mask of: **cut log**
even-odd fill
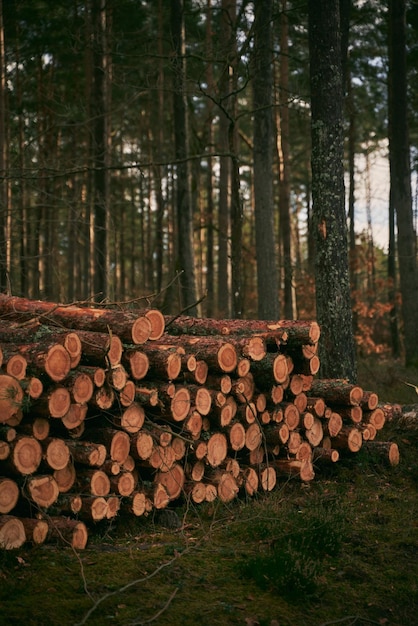
[[[327,420],[323,423],[324,428],[324,432],[332,438],[337,436],[341,430],[343,426],[343,422],[340,414],[336,412],[332,411],[331,412]]]
[[[259,478],[257,473],[255,469],[251,467],[247,467],[242,471],[241,476],[239,483],[243,485],[247,495],[252,496],[258,491],[259,483]]]
[[[273,385],[271,389],[271,399],[274,404],[278,404],[282,402],[284,397],[284,389],[282,385],[280,384],[276,384],[278,385]]]
[[[49,437],[42,441],[43,458],[50,469],[57,470],[62,470],[67,466],[70,460],[70,450],[66,443],[62,439]]]
[[[314,413],[317,417],[322,418],[325,413],[325,400],[321,397],[316,397],[307,395],[307,400],[306,411]]]
[[[113,333],[84,330],[79,329],[76,334],[81,344],[82,363],[87,365],[103,367],[114,366],[120,364],[123,352],[123,347],[121,339],[118,335]],[[92,328],[95,328],[93,323]]]
[[[161,483],[157,483],[154,488],[153,496],[152,499],[154,507],[158,510],[162,509],[167,507],[170,501],[170,498],[165,487]]]
[[[2,515],[10,513],[15,507],[18,501],[19,497],[19,489],[18,485],[15,481],[10,478],[2,477],[0,480],[0,514]]]
[[[210,437],[207,443],[207,453],[206,457],[208,462],[211,467],[217,467],[223,463],[227,456],[227,440],[226,436],[222,433],[213,433]]]
[[[71,405],[71,395],[69,390],[65,386],[57,385],[57,386],[50,388],[37,400],[33,404],[33,409],[38,416],[56,418],[56,419],[63,418],[69,410]]]
[[[268,353],[262,361],[251,363],[251,372],[258,388],[262,391],[269,391],[274,385],[284,383],[288,375],[288,362],[285,355],[281,354]]]
[[[300,422],[300,414],[297,408],[294,403],[290,402],[285,402],[280,405],[283,411],[283,417],[284,423],[288,426],[289,430],[294,430],[299,426]]]
[[[29,477],[25,485],[25,492],[31,501],[41,508],[47,508],[57,501],[59,494],[58,486],[53,476],[49,475],[34,475],[36,476]]]
[[[136,386],[135,391],[135,401],[141,405],[147,405],[151,407],[157,406],[159,402],[158,391],[156,388],[141,386]]]
[[[155,478],[155,483],[161,483],[165,488],[170,500],[176,500],[182,493],[185,481],[185,477],[183,468],[180,464],[176,463],[166,472],[157,471]]]
[[[154,445],[153,450],[150,457],[148,461],[151,467],[162,472],[167,472],[172,468],[176,461],[174,452],[171,446],[164,446]]]
[[[16,416],[20,411],[23,398],[23,391],[18,380],[11,376],[6,374],[0,374],[0,423],[7,423],[11,418]]]
[[[50,421],[46,418],[41,417],[31,418],[29,417],[28,419],[24,419],[19,426],[19,432],[26,435],[33,437],[39,441],[43,441],[49,436],[50,430]]]
[[[373,441],[364,443],[364,448],[367,452],[388,463],[392,466],[398,466],[400,459],[399,449],[397,444],[393,442],[381,441]]]
[[[303,413],[306,409],[307,403],[307,398],[306,393],[302,392],[298,394],[293,398],[293,403],[296,407],[299,412],[299,413]]]
[[[371,412],[364,415],[364,419],[365,423],[371,423],[377,430],[381,430],[385,423],[386,419],[385,414],[382,408],[378,407]]]
[[[369,411],[376,409],[379,403],[379,401],[378,394],[374,392],[370,391],[363,391],[363,396],[360,403],[361,408],[365,410],[371,410]]]
[[[236,480],[230,472],[223,470],[219,469],[211,473],[210,478],[210,484],[216,486],[217,495],[222,502],[226,503],[230,502],[237,497],[239,491],[239,487]]]
[[[201,481],[204,477],[205,473],[205,463],[201,460],[199,460],[194,463],[190,463],[186,464],[185,469],[185,473],[188,479],[190,479],[197,483]]]
[[[338,450],[330,448],[316,447],[313,449],[312,460],[314,464],[330,463],[334,463],[338,461],[340,456]]]
[[[298,476],[302,481],[307,482],[312,481],[315,475],[312,463],[311,461],[302,461],[295,459],[279,459],[274,461],[274,468],[281,474],[288,476]]]
[[[113,389],[120,392],[125,386],[128,380],[128,374],[123,365],[119,364],[120,365],[112,366],[108,374],[109,383]]]
[[[38,377],[32,376],[33,377],[26,378],[20,381],[21,388],[24,390],[25,394],[30,398],[34,400],[38,399],[43,393],[44,386],[42,382]]]
[[[136,394],[136,388],[135,384],[132,379],[127,380],[125,385],[120,391],[119,396],[120,404],[124,407],[129,407],[134,403]]]
[[[121,501],[119,497],[117,496],[109,496],[106,502],[107,506],[106,513],[106,519],[112,519],[117,516],[121,506]]]
[[[135,459],[142,460],[146,460],[150,458],[154,448],[154,442],[153,438],[151,434],[145,431],[140,431],[131,438],[131,443],[130,450],[132,455]]]
[[[108,507],[106,499],[104,497],[84,496],[82,498],[82,505],[81,509],[79,513],[85,519],[97,522],[102,520],[106,518],[107,511]]]
[[[88,540],[88,531],[86,526],[83,522],[63,517],[52,517],[48,519],[49,531],[49,539],[57,540],[61,543],[71,546],[74,550],[81,550],[86,547]]]
[[[144,491],[136,491],[128,498],[124,499],[122,505],[122,509],[127,512],[132,514],[138,517],[142,516],[149,512],[152,508],[152,503]]]
[[[80,440],[72,441],[65,441],[71,455],[73,462],[92,467],[100,467],[105,463],[107,452],[106,445],[99,443],[94,443],[86,441],[78,441]]]
[[[83,424],[87,414],[88,408],[87,404],[79,404],[71,403],[69,409],[61,419],[61,422],[66,429],[72,434],[74,430],[78,428]]]
[[[130,472],[125,471],[116,476],[110,476],[110,487],[111,491],[121,496],[126,497],[131,495],[134,491],[136,486],[136,482],[134,474]]]
[[[182,369],[182,364],[181,355],[178,351],[177,347],[173,346],[166,346],[154,344],[151,345],[147,344],[142,348],[148,358],[149,365],[148,376],[152,378],[159,378],[169,380],[174,380],[179,377]]]
[[[200,387],[193,385],[188,385],[188,390],[190,395],[190,399],[191,405],[193,405],[200,414],[205,416],[209,414],[212,404],[212,396],[210,392],[204,387]],[[218,400],[221,398],[222,405],[224,402],[224,396],[219,396]]]
[[[265,343],[262,337],[259,336],[245,337],[240,338],[229,336],[227,341],[233,345],[238,355],[245,358],[250,359],[250,361],[261,361],[265,357],[267,352]]]
[[[56,482],[58,489],[61,494],[66,493],[71,490],[74,485],[76,478],[76,471],[74,466],[72,462],[69,462],[65,468],[54,471],[53,476]]]
[[[191,402],[190,399],[190,393],[187,387],[178,387],[175,391],[174,395],[171,400],[170,405],[170,410],[169,414],[175,422],[179,422],[184,420],[187,416],[189,414]]]
[[[88,469],[84,468],[77,472],[76,482],[81,492],[95,496],[103,497],[108,495],[110,492],[110,478],[101,470]]]
[[[292,455],[297,455],[299,449],[302,443],[302,439],[301,434],[297,431],[293,430],[289,432],[289,436],[288,440],[286,444],[288,452]]]
[[[315,417],[312,426],[305,431],[305,436],[309,443],[314,447],[319,447],[323,438],[323,428],[322,423],[319,418]]]
[[[262,489],[267,492],[271,491],[275,488],[277,480],[277,475],[275,469],[270,465],[264,467],[260,466],[258,469],[259,473],[259,483]]]
[[[26,358],[22,355],[18,353],[16,349],[12,350],[12,349],[3,348],[3,358],[6,365],[6,373],[11,376],[12,376],[18,380],[22,380],[26,377],[26,373],[28,365]]]
[[[109,329],[123,340],[137,344],[145,343],[150,337],[152,329],[150,320],[139,312],[135,313],[107,308],[103,309],[88,307],[83,307],[33,300],[0,294],[0,311],[4,319],[10,319],[20,321],[24,321],[36,318],[56,322],[69,329],[86,330],[93,328],[97,331],[107,333]]]
[[[30,518],[20,518],[25,530],[26,541],[30,542],[35,545],[41,545],[46,541],[48,534],[49,529],[47,521],[42,519]]]
[[[347,406],[335,407],[337,411],[341,416],[344,422],[351,422],[356,424],[360,424],[363,418],[363,410],[359,404],[354,406]]]
[[[245,446],[249,451],[254,450],[258,448],[261,444],[263,436],[261,429],[258,423],[254,422],[255,423],[250,424],[246,430],[245,441]]]
[[[311,395],[322,397],[327,404],[342,405],[358,405],[361,403],[363,396],[363,390],[360,386],[349,383],[342,379],[318,379],[313,381],[311,389]]]
[[[196,383],[200,385],[204,385],[207,379],[209,370],[207,363],[203,360],[199,359],[196,363],[196,367],[193,370],[191,375]],[[188,359],[192,358],[189,355]]]
[[[50,507],[48,511],[48,515],[52,516],[65,515],[77,515],[81,511],[82,507],[82,497],[78,495],[66,494],[60,494],[56,502]]]
[[[201,414],[195,409],[191,409],[188,415],[184,421],[184,429],[186,433],[190,434],[193,440],[199,439],[202,431],[203,425],[203,420]]]
[[[255,383],[251,372],[246,375],[238,378],[232,385],[232,393],[238,402],[245,404],[250,402],[254,394],[255,388]]]
[[[142,406],[135,402],[128,407],[123,411],[120,420],[120,426],[125,432],[133,434],[139,431],[143,426],[145,419],[145,412]]]
[[[230,373],[236,369],[238,358],[237,352],[232,344],[219,337],[204,337],[206,336],[196,337],[188,336],[176,337],[168,335],[164,335],[160,341],[161,345],[170,345],[183,348],[189,354],[194,354],[198,359],[206,362],[210,371],[217,373]]]
[[[10,446],[7,442],[3,441],[0,441],[0,461],[2,461],[8,458],[10,454]]]
[[[26,539],[25,529],[21,520],[15,516],[5,515],[0,515],[0,548],[8,550],[20,548],[25,543]]]
[[[195,503],[200,504],[206,501],[206,485],[202,482],[192,482],[190,483],[186,483],[184,488],[185,494],[190,496],[191,500]]]
[[[106,371],[103,367],[97,366],[92,366],[82,365],[77,367],[77,372],[85,374],[89,376],[93,383],[94,387],[99,388],[105,384],[106,380]]]
[[[123,363],[124,363],[133,379],[136,381],[142,380],[148,373],[150,364],[149,363],[149,359],[146,353],[142,350],[142,346],[141,349],[129,349],[124,352],[122,359]]]
[[[228,374],[224,374],[220,376],[215,374],[208,374],[206,381],[206,386],[211,389],[218,389],[226,396],[231,392],[232,386],[232,379]]]
[[[165,330],[165,319],[162,313],[157,309],[144,309],[142,313],[150,321],[151,325],[151,331],[149,337],[149,341],[155,341],[159,340],[162,336]]]
[[[9,456],[4,463],[4,467],[13,473],[17,474],[28,475],[32,474],[39,468],[42,458],[42,449],[39,441],[33,437],[19,436],[14,441],[9,444],[11,451]]]
[[[186,454],[186,443],[184,439],[181,437],[178,436],[174,437],[171,443],[172,448],[174,453],[175,460],[178,461],[184,458]]]
[[[228,428],[228,432],[229,444],[233,451],[238,451],[243,449],[246,444],[246,431],[242,423],[236,422]]]
[[[396,403],[392,404],[384,404],[382,403],[377,406],[383,410],[386,420],[389,421],[402,418],[404,414],[404,410],[402,405]]]
[[[91,428],[89,431],[89,440],[96,443],[100,443],[104,445],[108,451],[109,455],[112,460],[122,464],[124,463],[130,453],[131,445],[129,434],[127,432],[110,428]]]
[[[202,319],[184,316],[179,316],[174,319],[166,316],[165,321],[167,333],[178,335],[184,334],[201,336],[212,335],[219,335],[228,336],[239,335],[244,336],[257,335],[270,342],[281,345],[284,341],[290,344],[298,344],[317,343],[320,336],[320,326],[315,322],[296,320],[272,321],[228,319],[220,320],[208,318]]]
[[[17,438],[17,432],[15,428],[8,425],[0,425],[0,439],[4,441],[9,443],[13,441]],[[18,432],[22,432],[20,427]]]
[[[358,452],[362,446],[362,435],[360,430],[354,427],[343,426],[340,432],[333,439],[332,444],[334,448],[341,449],[347,449],[352,452]]]
[[[295,457],[297,460],[304,461],[311,461],[313,455],[312,451],[312,447],[310,443],[302,440],[296,452]]]

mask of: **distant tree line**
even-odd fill
[[[411,0],[333,0],[327,3],[298,0],[71,0],[60,4],[52,0],[0,0],[0,289],[17,295],[63,301],[151,302],[165,312],[266,319],[318,317],[329,340],[328,351],[340,350],[339,339],[350,353],[352,332],[361,351],[383,351],[405,356],[408,363],[418,363],[418,292],[415,190],[411,186],[417,175],[418,118],[418,5]],[[358,229],[357,156],[367,156],[384,147],[390,164],[390,193],[387,199],[388,249],[376,247],[369,205],[367,229]],[[315,56],[332,19],[334,27],[328,60]],[[324,224],[335,235],[333,250],[324,247]],[[328,305],[342,302],[343,322]]]

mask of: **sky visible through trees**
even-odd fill
[[[315,317],[313,246],[310,228],[312,207],[308,27],[308,8],[305,0],[263,0],[258,4],[270,12],[270,64],[256,65],[263,51],[256,33],[254,2],[243,0],[119,0],[72,0],[63,4],[48,0],[1,0],[0,170],[3,179],[0,200],[0,287],[17,295],[63,301],[92,299],[110,302],[143,299],[174,315],[199,300],[198,315],[256,317],[260,315],[260,270],[267,257],[267,246],[257,243],[257,212],[261,202],[270,202],[274,247],[268,254],[277,271],[277,308],[280,316]],[[393,302],[389,302],[387,264],[390,184],[388,162],[388,3],[378,0],[352,0],[350,8],[344,110],[346,209],[350,216],[350,192],[353,199],[355,240],[349,255],[356,344],[360,351],[391,352],[388,310],[400,315],[400,288],[397,273]],[[414,1],[405,1],[407,79],[413,223],[417,226],[418,7]],[[275,140],[265,149],[272,152],[264,182],[260,181],[254,153],[264,123],[272,126]],[[271,83],[270,103],[264,104],[258,97],[265,76]],[[272,186],[271,202],[254,190]],[[354,186],[350,191],[349,159],[354,159]]]

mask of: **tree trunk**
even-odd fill
[[[185,78],[185,65],[184,54],[185,50],[184,29],[183,0],[173,0],[171,4],[170,22],[172,45],[173,89],[173,107],[174,135],[177,178],[176,185],[177,235],[179,281],[181,291],[179,306],[180,310],[188,308],[191,315],[197,315],[193,253],[193,217],[190,194],[190,177],[188,159],[188,140],[187,117],[184,88]]]
[[[389,150],[391,193],[397,218],[400,285],[402,300],[402,313],[404,328],[405,361],[407,366],[416,366],[418,362],[418,277],[416,239],[413,223],[411,190],[410,153],[408,122],[406,47],[406,0],[390,0],[388,17],[389,41]]]
[[[279,106],[277,118],[279,123],[278,130],[278,142],[280,166],[279,193],[280,238],[282,243],[282,247],[284,299],[284,316],[287,320],[296,318],[295,313],[292,254],[292,227],[290,211],[290,127],[289,104],[289,53],[287,5],[287,0],[281,0],[280,33],[279,82]]]
[[[273,76],[272,71],[272,38],[271,34],[272,4],[271,0],[265,0],[255,3],[254,41],[254,67],[253,90],[254,112],[254,202],[256,242],[257,275],[258,319],[279,319],[279,311],[278,288],[274,232],[273,171],[273,117],[271,105]]]
[[[352,324],[347,245],[343,158],[343,127],[342,108],[343,98],[339,8],[339,1],[309,0],[309,33],[311,104],[313,226],[316,241],[316,300],[318,321],[321,328],[320,354],[322,376],[347,378],[353,382],[357,379]]]

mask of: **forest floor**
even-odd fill
[[[392,421],[378,435],[378,439],[395,441],[400,448],[401,463],[393,469],[359,451],[318,472],[312,482],[303,485],[297,478],[280,482],[273,492],[226,505],[221,503],[189,506],[182,501],[170,515],[165,512],[145,518],[120,517],[110,525],[99,525],[91,531],[87,548],[81,552],[48,544],[0,553],[0,624],[32,626],[102,625],[211,626],[215,625],[274,626],[314,626],[347,625],[413,626],[418,623],[418,424],[403,431]],[[360,363],[359,383],[365,389],[378,392],[380,401],[407,404],[418,404],[417,392],[402,381],[418,384],[418,370],[407,370],[396,363],[370,360]]]

